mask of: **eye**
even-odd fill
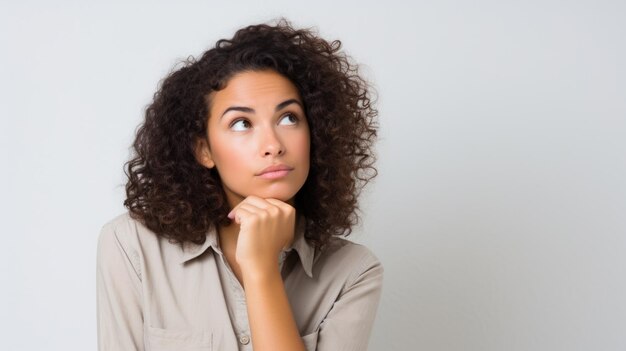
[[[287,113],[289,114],[286,114],[282,117],[281,118],[279,122],[279,125],[295,125],[298,121],[298,117],[291,113]]]
[[[251,125],[249,121],[244,119],[239,119],[230,124],[230,129],[231,129],[235,131],[244,131],[251,127]]]

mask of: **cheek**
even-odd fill
[[[220,160],[218,166],[219,168],[221,165],[222,174],[228,172],[230,177],[236,177],[245,173],[241,172],[245,169],[244,165],[249,164],[249,160],[246,158],[244,153],[240,149],[235,148],[225,150],[221,154]]]
[[[310,169],[310,142],[308,134],[304,134],[293,140],[291,147],[292,153],[300,170],[300,175],[305,178],[307,177]]]
[[[299,141],[298,146],[297,146],[300,152],[301,157],[306,158],[307,162],[309,160],[310,150],[310,137],[307,130],[307,132]]]
[[[212,156],[218,170],[221,174],[236,172],[239,167],[244,164],[246,152],[245,151],[242,144],[237,142],[231,138],[225,138],[219,135],[215,135],[212,140],[211,146]]]

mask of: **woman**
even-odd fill
[[[229,40],[220,40],[197,60],[191,58],[164,80],[147,111],[133,145],[136,154],[126,165],[126,212],[104,225],[99,237],[97,265],[98,339],[100,350],[366,350],[382,289],[383,269],[377,258],[365,247],[338,237],[349,233],[357,220],[357,198],[362,186],[375,176],[372,147],[376,134],[376,111],[370,102],[369,86],[346,56],[340,52],[340,41],[327,42],[306,29],[295,29],[284,19],[273,26],[264,24],[242,28]]]

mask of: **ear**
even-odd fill
[[[216,166],[214,162],[206,139],[198,138],[195,142],[194,152],[196,160],[202,165],[210,169]]]

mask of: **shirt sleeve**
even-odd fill
[[[140,275],[131,262],[128,249],[123,246],[112,224],[106,224],[101,230],[98,242],[96,271],[98,351],[144,350],[143,335],[143,318],[141,300],[141,280]]]
[[[358,351],[367,350],[371,330],[375,319],[382,290],[383,276],[384,269],[378,259],[370,252],[361,263],[362,268],[352,283],[347,285],[320,326],[317,341],[317,351],[329,351],[333,350]]]

